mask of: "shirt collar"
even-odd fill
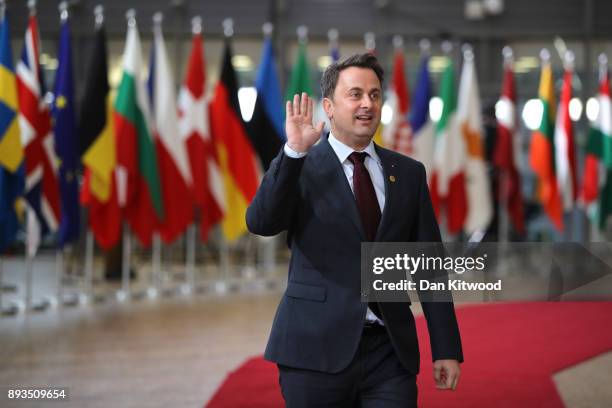
[[[334,135],[330,132],[328,140],[331,146],[341,163],[345,162],[350,154],[355,151],[355,150],[343,143],[333,136]],[[371,141],[366,148],[361,151],[366,152],[370,157],[380,164],[381,162],[379,157],[376,152],[373,141]]]

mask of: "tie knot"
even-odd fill
[[[349,155],[348,159],[355,165],[359,163],[359,164],[363,164],[368,153],[364,152],[353,152]]]

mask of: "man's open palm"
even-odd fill
[[[320,122],[317,126],[313,126],[313,120],[314,102],[306,93],[302,93],[300,98],[299,94],[294,95],[293,101],[287,101],[286,106],[286,130],[288,146],[293,150],[299,152],[304,152],[308,151],[310,147],[316,143],[319,138],[324,126],[324,122]]]

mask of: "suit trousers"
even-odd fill
[[[357,352],[348,366],[338,373],[328,373],[284,366],[279,364],[279,381],[283,397],[288,408],[324,407],[343,408],[401,408],[417,407],[417,393],[416,376],[405,369],[398,359],[385,329],[381,326],[377,329],[364,329]]]

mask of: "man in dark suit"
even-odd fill
[[[265,357],[278,364],[282,394],[288,407],[417,407],[416,376],[419,370],[419,352],[414,320],[409,303],[361,303],[360,270],[360,244],[367,241],[388,242],[439,242],[441,238],[430,200],[424,166],[417,161],[375,145],[372,140],[381,117],[383,71],[375,56],[361,53],[328,67],[321,80],[324,108],[331,123],[331,134],[318,142],[324,123],[312,126],[313,102],[306,94],[296,95],[286,106],[287,143],[272,162],[246,215],[249,231],[266,237],[288,230],[287,240],[292,252],[287,287],[276,313]],[[423,302],[422,306],[428,325],[432,351],[436,386],[440,389],[455,389],[460,373],[459,363],[463,361],[460,337],[452,302]]]

